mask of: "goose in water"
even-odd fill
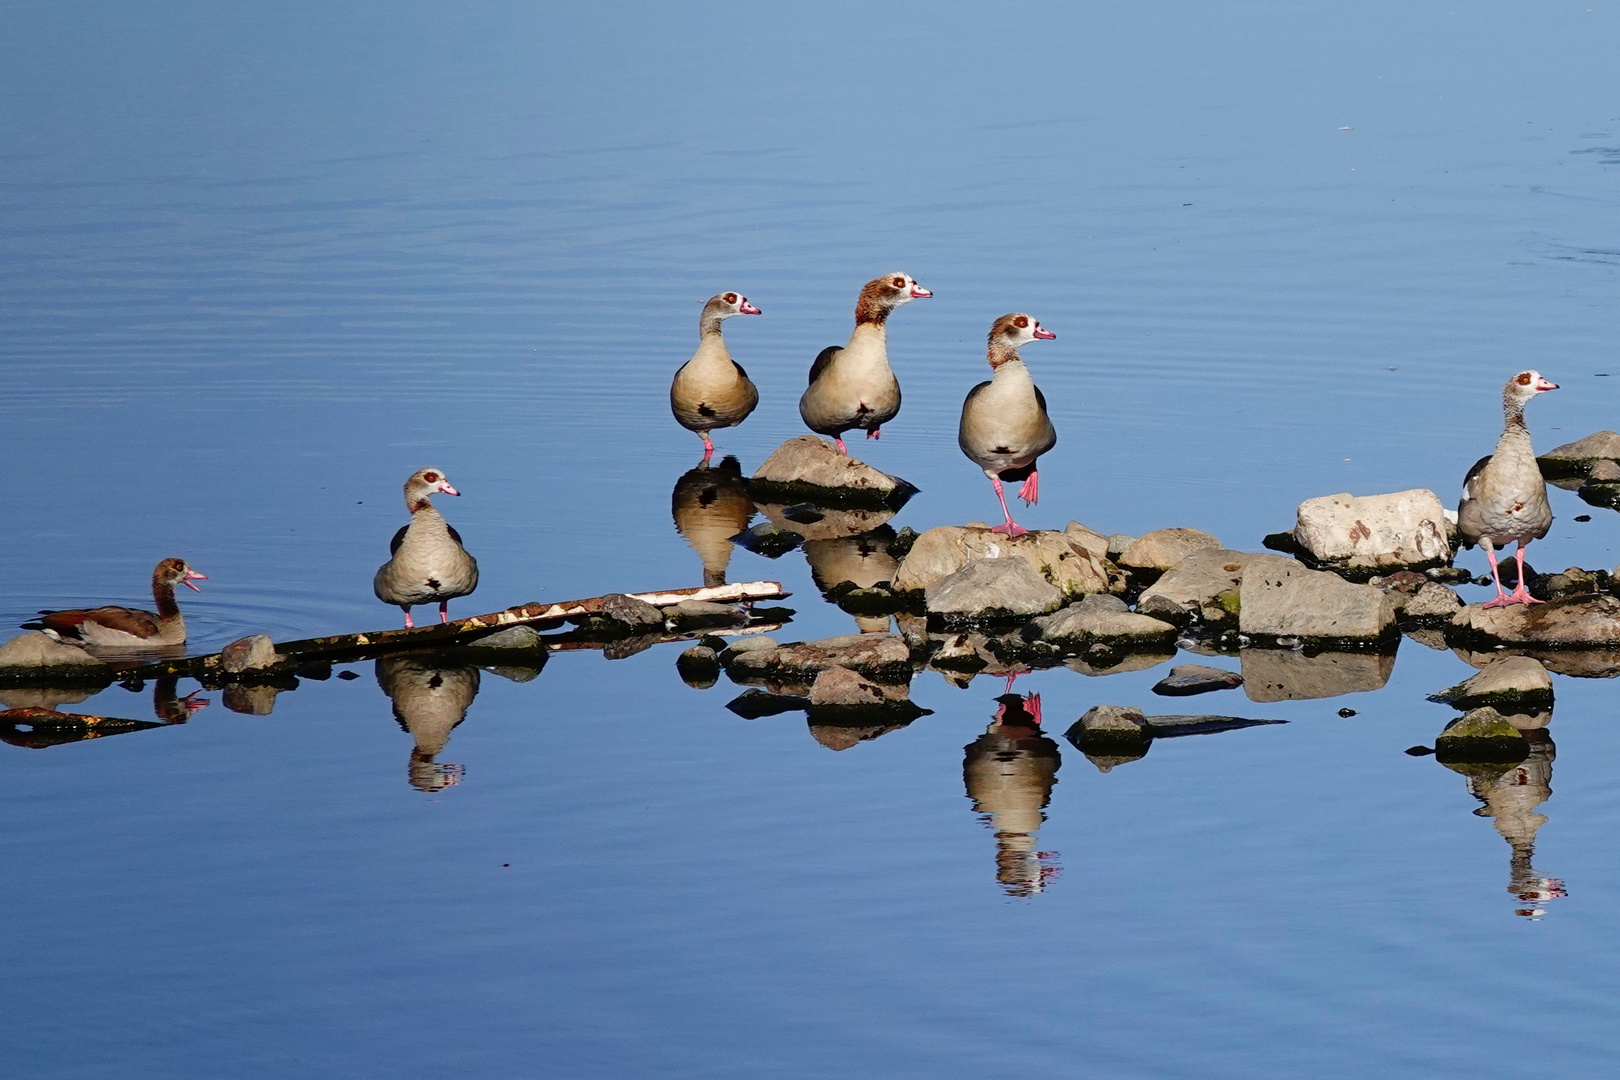
[[[41,618],[22,624],[24,628],[40,630],[60,640],[76,641],[109,649],[134,650],[162,648],[184,644],[187,636],[185,624],[175,599],[175,588],[179,583],[200,592],[193,580],[206,580],[206,576],[192,570],[182,558],[166,558],[155,566],[152,577],[152,589],[157,612],[118,606],[40,612]]]
[[[1056,339],[1028,314],[1015,313],[1002,316],[993,324],[988,339],[988,360],[993,372],[992,379],[978,384],[969,392],[963,406],[959,429],[959,444],[965,455],[982,468],[992,483],[1006,520],[992,530],[1013,537],[1023,535],[1028,531],[1015,523],[1005,501],[1003,481],[1023,481],[1018,495],[1030,506],[1038,500],[1037,459],[1056,445],[1056,433],[1047,413],[1046,402],[1017,350],[1033,340]]]
[[[464,549],[460,536],[431,505],[430,496],[436,492],[458,497],[460,492],[450,485],[442,470],[430,467],[418,470],[409,477],[404,486],[405,501],[412,519],[396,533],[390,545],[392,558],[379,569],[374,578],[374,592],[380,601],[403,608],[406,629],[414,626],[410,611],[414,605],[438,602],[441,622],[448,622],[447,600],[473,593],[478,583],[477,561]]]
[[[829,346],[816,357],[809,372],[809,385],[798,404],[802,419],[813,432],[833,437],[841,453],[848,453],[841,434],[850,429],[865,429],[868,439],[878,439],[880,427],[899,413],[902,392],[887,359],[885,322],[894,309],[914,299],[933,296],[908,275],[899,272],[873,279],[862,288],[855,311],[855,327],[846,347]]]
[[[704,442],[703,462],[709,462],[714,450],[709,431],[738,425],[753,412],[759,401],[758,391],[743,368],[732,359],[722,337],[722,322],[732,316],[761,314],[760,310],[738,292],[725,292],[711,298],[704,306],[700,321],[700,345],[692,358],[678,370],[671,385],[670,398],[672,413],[682,426],[698,434]]]
[[[1493,454],[1478,461],[1467,473],[1458,512],[1458,530],[1464,547],[1481,546],[1486,552],[1498,596],[1482,605],[1488,609],[1518,603],[1540,603],[1527,591],[1524,567],[1525,549],[1530,541],[1545,537],[1553,520],[1544,483],[1522,412],[1527,402],[1541,393],[1559,388],[1533,370],[1522,371],[1508,381],[1503,391],[1504,429]],[[1513,594],[1506,593],[1500,580],[1496,549],[1516,541],[1517,584]]]

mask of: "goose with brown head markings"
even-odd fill
[[[709,461],[715,449],[709,435],[712,430],[736,426],[749,416],[758,404],[758,391],[743,368],[731,358],[722,336],[722,321],[738,315],[758,315],[761,311],[738,292],[725,292],[711,298],[704,307],[700,321],[700,344],[694,356],[677,371],[670,390],[671,409],[678,423],[702,437],[705,450],[702,461]]]
[[[897,415],[901,404],[901,390],[888,361],[886,349],[886,320],[896,308],[914,299],[933,296],[906,273],[894,273],[869,281],[860,292],[855,313],[856,325],[846,347],[829,346],[816,357],[809,372],[809,385],[798,404],[802,419],[813,432],[833,437],[840,451],[848,454],[841,434],[852,429],[865,430],[869,439],[879,438],[879,427]]]
[[[157,610],[153,612],[119,606],[41,612],[39,619],[22,624],[24,628],[40,630],[60,640],[71,640],[108,649],[129,650],[157,649],[184,644],[187,636],[185,624],[175,599],[175,585],[183,584],[195,591],[201,591],[191,582],[206,579],[205,575],[193,571],[182,558],[166,558],[156,565],[152,577],[152,590]]]
[[[982,468],[992,483],[1006,520],[992,530],[1011,536],[1023,535],[1028,531],[1015,523],[1004,499],[1003,481],[1023,481],[1019,494],[1029,506],[1038,501],[1038,457],[1055,447],[1056,434],[1047,412],[1044,396],[1036,386],[1018,350],[1030,341],[1056,339],[1028,314],[1014,313],[1000,317],[992,326],[988,340],[988,360],[993,372],[992,379],[974,386],[964,402],[959,428],[959,444],[965,455]]]
[[[411,606],[438,602],[441,622],[448,622],[447,600],[473,593],[479,580],[476,560],[464,549],[460,536],[433,507],[430,497],[436,493],[460,496],[441,469],[431,467],[418,470],[409,477],[403,490],[412,521],[398,531],[391,542],[392,558],[379,569],[374,578],[374,592],[380,601],[403,608],[406,628],[413,628]]]
[[[1465,548],[1478,544],[1485,550],[1498,596],[1482,605],[1487,608],[1541,602],[1530,596],[1525,583],[1524,561],[1527,544],[1546,535],[1553,520],[1543,480],[1523,415],[1525,404],[1541,393],[1559,388],[1533,370],[1522,371],[1508,381],[1503,391],[1504,427],[1494,454],[1478,461],[1466,474],[1458,515],[1458,532]],[[1496,549],[1514,541],[1518,576],[1515,591],[1507,594],[1500,581]]]

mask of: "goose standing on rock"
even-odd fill
[[[873,279],[862,288],[855,311],[855,327],[846,347],[829,346],[816,357],[809,372],[809,385],[799,404],[800,415],[811,430],[833,438],[841,452],[848,453],[841,434],[850,429],[864,429],[869,439],[879,438],[879,428],[899,413],[902,392],[887,359],[885,322],[894,309],[914,299],[933,296],[907,274],[897,273]]]
[[[374,576],[374,592],[380,601],[403,608],[406,629],[414,627],[410,611],[414,605],[438,602],[441,623],[448,622],[447,600],[473,593],[478,583],[477,561],[464,549],[459,535],[433,507],[429,497],[436,492],[458,497],[460,493],[450,485],[442,470],[430,467],[418,470],[409,477],[404,486],[405,501],[412,515],[410,523],[400,528],[390,544],[392,557]]]
[[[154,612],[117,606],[40,612],[41,618],[22,624],[23,628],[40,630],[59,640],[71,640],[111,649],[140,650],[183,645],[187,637],[186,627],[175,598],[175,586],[181,584],[200,592],[193,580],[206,580],[206,576],[192,570],[182,558],[166,558],[157,564],[152,574],[152,590],[158,611]]]
[[[1003,481],[1023,481],[1018,495],[1030,506],[1038,500],[1038,458],[1056,445],[1056,433],[1047,413],[1046,402],[1017,350],[1033,340],[1050,340],[1056,337],[1027,314],[1015,313],[1002,316],[993,324],[988,339],[988,360],[993,372],[992,379],[974,386],[964,402],[959,428],[959,444],[965,455],[982,468],[992,483],[1006,520],[992,530],[1013,537],[1028,533],[1014,522],[1005,500]]]
[[[703,462],[709,462],[714,450],[709,431],[738,425],[754,411],[759,401],[758,391],[743,368],[732,359],[722,336],[722,320],[739,315],[759,315],[761,311],[738,292],[725,292],[711,298],[704,306],[700,321],[700,344],[695,354],[675,375],[670,392],[671,409],[678,423],[701,436],[704,444]]]
[[[1532,597],[1526,587],[1524,561],[1526,544],[1547,534],[1553,521],[1545,486],[1522,413],[1527,402],[1539,394],[1559,387],[1533,370],[1522,371],[1507,382],[1503,394],[1505,425],[1494,454],[1480,460],[1466,474],[1458,515],[1458,530],[1465,548],[1478,543],[1486,552],[1498,596],[1482,605],[1489,609],[1516,603],[1531,604],[1542,602]],[[1515,591],[1508,595],[1500,581],[1496,549],[1517,541],[1515,556],[1518,574]]]

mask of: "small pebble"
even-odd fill
[[[1591,515],[1584,514],[1575,516],[1573,520],[1577,522],[1591,522]]]
[[[1357,711],[1351,708],[1345,707],[1338,710],[1338,715],[1342,718],[1349,718],[1357,715]]]
[[[1424,746],[1414,746],[1407,749],[1405,753],[1411,756],[1429,756],[1435,752],[1432,748]]]
[[[360,678],[359,674],[351,670],[343,670],[337,674],[337,678],[341,680],[350,681]]]

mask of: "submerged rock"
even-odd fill
[[[1537,460],[1547,480],[1587,477],[1600,461],[1620,462],[1620,433],[1605,430],[1550,450]]]
[[[893,578],[893,589],[902,594],[924,592],[929,586],[979,560],[1015,557],[1027,562],[1046,581],[1070,598],[1110,591],[1109,564],[1083,547],[1076,547],[1063,532],[1037,531],[1013,539],[993,532],[986,525],[935,527],[918,536]]]
[[[1155,618],[1130,612],[1122,600],[1108,595],[1092,595],[1051,615],[1035,619],[1026,630],[1025,636],[1072,649],[1096,642],[1110,643],[1125,647],[1163,645],[1173,642],[1177,632],[1175,626]]]
[[[901,505],[918,489],[905,481],[879,471],[853,457],[840,453],[832,442],[814,435],[803,435],[788,440],[775,450],[754,475],[748,489],[757,502],[787,504],[806,501],[820,505]]]
[[[707,689],[717,683],[721,670],[718,654],[712,648],[699,644],[691,647],[681,653],[676,662],[677,672],[686,684],[696,689]]]
[[[1179,665],[1171,669],[1166,677],[1152,687],[1154,693],[1166,696],[1189,696],[1216,691],[1237,688],[1243,684],[1243,677],[1240,673],[1204,665]]]
[[[532,625],[519,625],[505,628],[478,638],[471,642],[472,647],[483,649],[535,649],[541,647],[541,635]]]
[[[1436,494],[1426,489],[1357,497],[1346,493],[1310,499],[1299,505],[1293,538],[1314,563],[1349,568],[1425,567],[1446,564],[1451,558],[1447,512]]]
[[[1534,713],[1552,708],[1554,699],[1552,682],[1546,668],[1536,659],[1524,656],[1505,656],[1490,662],[1476,674],[1464,682],[1432,695],[1429,700],[1468,710],[1490,705],[1503,713]]]
[[[1195,552],[1210,549],[1223,549],[1221,542],[1212,535],[1194,528],[1179,527],[1152,531],[1139,537],[1123,550],[1118,559],[1120,566],[1139,571],[1167,571]]]
[[[0,668],[77,669],[105,669],[105,663],[79,646],[62,642],[43,632],[31,631],[14,637],[0,646]]]
[[[948,621],[993,621],[1026,618],[1056,610],[1063,602],[1063,594],[1045,579],[1025,559],[1014,557],[976,559],[960,570],[929,585],[925,591],[925,607],[929,614],[939,616]]]
[[[1620,648],[1620,599],[1607,595],[1571,597],[1533,605],[1517,604],[1485,610],[1482,605],[1469,605],[1457,613],[1450,624],[1453,640],[1558,648]]]
[[[1529,756],[1530,746],[1523,734],[1495,709],[1485,707],[1472,710],[1448,726],[1436,741],[1435,756],[1441,761],[1519,762]]]
[[[1236,619],[1239,606],[1239,585],[1243,571],[1251,561],[1265,556],[1223,549],[1197,551],[1181,561],[1140,594],[1137,606],[1138,612],[1181,625],[1197,619],[1215,627]]]
[[[1323,652],[1312,655],[1299,650],[1244,648],[1240,654],[1245,693],[1251,701],[1262,703],[1289,700],[1312,700],[1380,689],[1387,683],[1394,666],[1395,652]]]
[[[662,610],[666,619],[683,632],[703,627],[722,626],[743,621],[746,617],[742,609],[734,605],[687,599]]]
[[[600,618],[627,628],[649,630],[664,628],[664,616],[660,609],[645,601],[625,594],[606,594],[602,599]]]
[[[1239,628],[1243,634],[1271,637],[1290,637],[1310,641],[1374,641],[1391,637],[1396,624],[1392,600],[1376,587],[1353,584],[1332,573],[1308,569],[1296,561],[1280,556],[1255,556],[1243,570],[1239,590]]]

